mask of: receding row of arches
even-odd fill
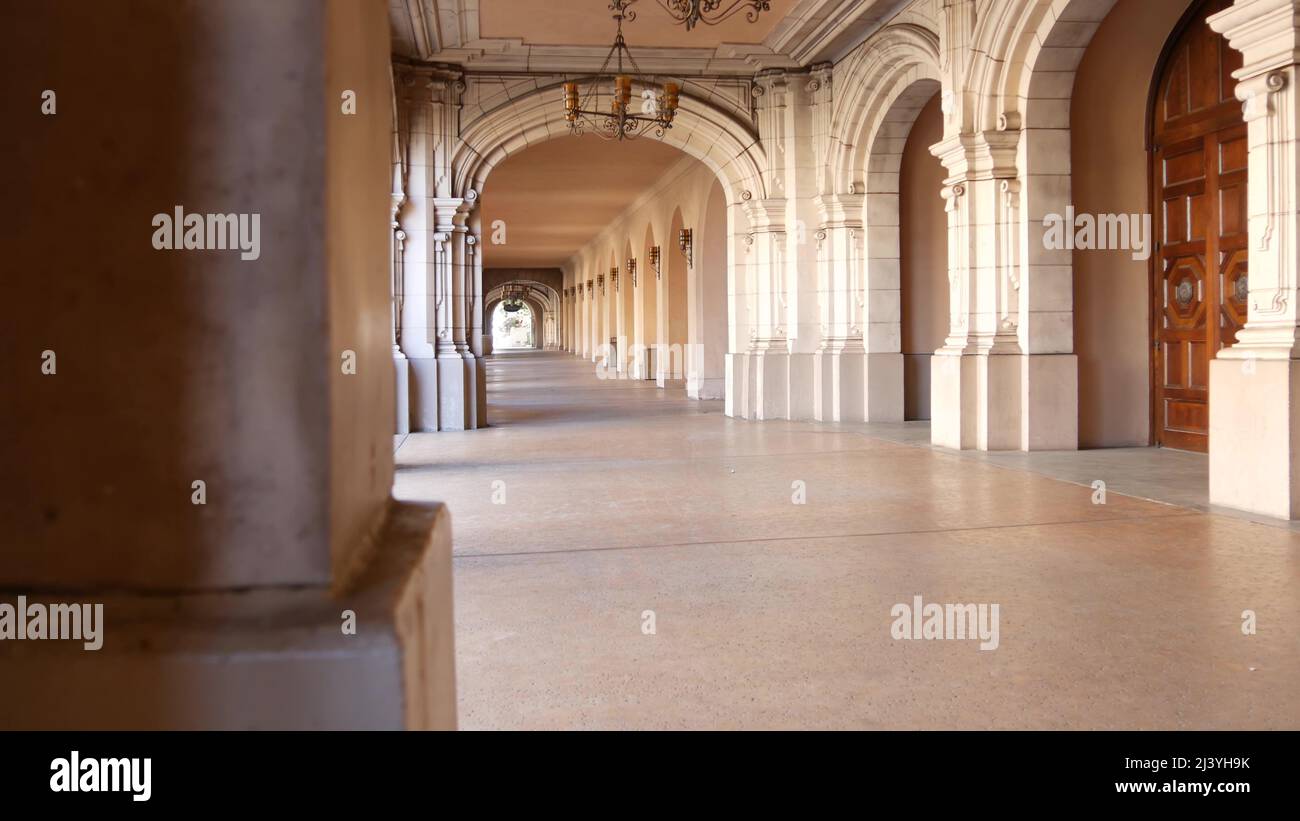
[[[954,74],[969,96],[945,92],[934,21],[910,11],[833,68],[812,70],[810,117],[833,74],[827,144],[815,197],[766,199],[785,174],[762,137],[776,80],[758,78],[754,126],[717,107],[694,106],[664,140],[695,160],[694,176],[618,218],[567,263],[553,305],[528,306],[541,325],[532,341],[546,347],[546,311],[554,312],[556,346],[611,365],[619,375],[682,387],[694,398],[728,398],[728,413],[749,418],[802,418],[790,397],[812,387],[794,376],[804,338],[856,343],[868,358],[863,419],[925,420],[938,410],[961,417],[960,447],[1054,447],[1162,444],[1205,450],[1208,431],[1208,362],[1233,335],[1208,329],[1243,325],[1246,313],[1245,144],[1228,133],[1217,144],[1238,175],[1209,196],[1175,188],[1181,211],[1154,186],[1159,143],[1154,114],[1163,105],[1165,130],[1192,139],[1211,96],[1214,110],[1233,108],[1231,72],[1241,60],[1204,21],[1228,0],[1057,0],[1049,16],[1040,5],[1012,1],[975,25],[975,42]],[[1183,213],[1191,246],[1181,258],[1135,259],[1128,249],[1054,249],[1044,245],[1044,218],[1071,209],[1092,214],[1155,215],[1165,236],[1171,213]],[[540,95],[517,100],[508,123],[493,116],[474,121],[465,134],[467,163],[456,166],[458,178],[488,192],[491,168],[555,135],[550,104]],[[935,371],[937,354],[989,353],[989,347],[1025,360],[980,392]],[[775,350],[789,342],[784,406],[769,410],[770,373],[758,374],[745,352]],[[1007,435],[965,434],[967,427],[993,425],[999,416],[1015,416]],[[797,247],[795,222],[817,237],[817,255]],[[1201,319],[1187,319],[1179,307],[1189,286]],[[1212,217],[1222,229],[1218,237],[1194,236]],[[1186,109],[1168,114],[1173,86]],[[1186,182],[1207,180],[1208,165]]]
[[[729,253],[728,242],[728,210],[722,182],[704,165],[686,159],[676,167],[677,176],[642,207],[634,207],[574,257],[566,271],[565,300],[566,324],[565,348],[600,364],[623,379],[651,380],[664,389],[682,390],[695,399],[722,399],[725,392],[725,358],[729,350],[728,328],[733,325],[728,302]]]

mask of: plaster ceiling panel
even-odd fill
[[[559,0],[555,2],[539,2],[535,0],[480,0],[480,37],[519,39],[530,45],[608,46],[612,41],[615,29],[607,0]],[[690,33],[654,0],[639,0],[633,7],[637,19],[624,23],[624,33],[630,46],[716,48],[720,43],[760,44],[796,4],[798,0],[771,0],[771,9],[760,13],[756,22],[749,23],[743,9],[724,22],[714,26],[699,24]]]

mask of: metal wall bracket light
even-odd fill
[[[649,261],[651,266],[655,273],[656,280],[661,279],[661,251],[660,246],[656,245],[649,248]]]
[[[602,296],[606,294],[605,285],[605,276],[602,274],[597,276],[597,284],[599,288],[600,292]]]
[[[679,230],[679,234],[678,239],[679,247],[687,261],[688,268],[693,268],[693,230],[684,228]]]
[[[635,257],[627,259],[626,266],[633,288],[637,288],[637,261]]]
[[[770,0],[733,0],[724,6],[724,0],[658,0],[659,4],[671,15],[676,22],[684,24],[688,32],[697,24],[715,25],[728,19],[743,9],[747,9],[746,16],[750,23],[756,22],[761,12],[770,10]]]

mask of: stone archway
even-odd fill
[[[815,418],[826,421],[903,421],[904,373],[900,324],[900,171],[904,145],[918,112],[939,89],[939,37],[920,25],[902,24],[889,27],[848,60],[833,82],[846,93],[837,100],[830,124],[831,142],[821,200],[822,226],[817,235],[819,276],[823,290],[835,296],[822,307],[822,321],[827,330],[815,372]]]
[[[506,158],[538,142],[569,136],[562,106],[557,104],[562,76],[540,84],[486,107],[459,126],[459,138],[450,157],[447,190],[459,192],[472,203],[489,187],[490,172]],[[703,90],[686,83],[675,123],[662,140],[705,164],[718,178],[729,206],[766,200],[768,187],[764,174],[768,162],[753,124],[739,115],[749,107],[750,100],[734,101],[732,109],[704,97]],[[740,266],[730,254],[726,273],[729,303],[741,309],[731,312],[729,340],[739,337],[736,326],[749,327],[743,309],[747,302],[739,295],[753,292],[752,280],[760,274],[750,266]],[[585,279],[596,279],[595,297],[600,298],[599,278],[610,279],[611,267],[624,268],[626,263],[616,255],[612,265],[602,261]],[[742,219],[730,221],[730,247],[742,246],[750,226]],[[668,257],[670,242],[675,243],[675,235],[671,235],[668,242],[661,242],[661,254]],[[661,343],[667,342],[667,328],[660,338]]]

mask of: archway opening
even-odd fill
[[[638,378],[650,380],[655,378],[654,352],[658,344],[658,285],[662,261],[663,246],[656,244],[653,225],[647,225],[638,268],[638,277],[635,290],[639,307],[636,312],[636,324],[635,331],[640,360],[634,373]]]
[[[727,295],[728,243],[728,209],[721,181],[715,181],[709,190],[697,239],[693,247],[694,265],[689,274],[693,280],[689,295],[691,368],[687,389],[690,397],[700,399],[723,399],[725,394],[725,356],[728,350],[729,310]]]
[[[656,357],[657,381],[660,387],[665,387],[668,382],[685,380],[687,371],[688,331],[687,305],[689,284],[687,280],[688,269],[686,251],[679,240],[685,227],[681,207],[674,209],[670,226],[669,237],[673,238],[674,247],[668,251],[663,268],[660,320],[660,354]],[[692,232],[690,248],[693,252],[694,237]]]
[[[931,363],[935,351],[944,345],[950,322],[949,301],[947,215],[940,194],[946,174],[944,167],[929,151],[930,146],[942,140],[944,127],[940,96],[931,82],[916,85],[898,101],[895,112],[909,128],[899,167],[900,267],[900,298],[901,352],[903,356],[903,407],[905,420],[929,420],[931,416]]]
[[[1074,348],[1078,355],[1078,431],[1080,448],[1159,445],[1203,452],[1208,444],[1208,362],[1235,334],[1234,317],[1245,318],[1245,301],[1234,299],[1236,279],[1244,279],[1246,248],[1244,205],[1246,174],[1244,129],[1231,71],[1240,65],[1240,55],[1204,23],[1206,17],[1229,4],[1224,0],[1118,0],[1101,21],[1079,63],[1070,101],[1070,193],[1077,226],[1081,219],[1096,227],[1082,236],[1072,225]],[[1148,83],[1131,83],[1131,77],[1150,78]]]
[[[509,298],[499,302],[494,310],[492,322],[493,350],[498,351],[533,349],[536,345],[536,324],[533,310],[523,299]]]

